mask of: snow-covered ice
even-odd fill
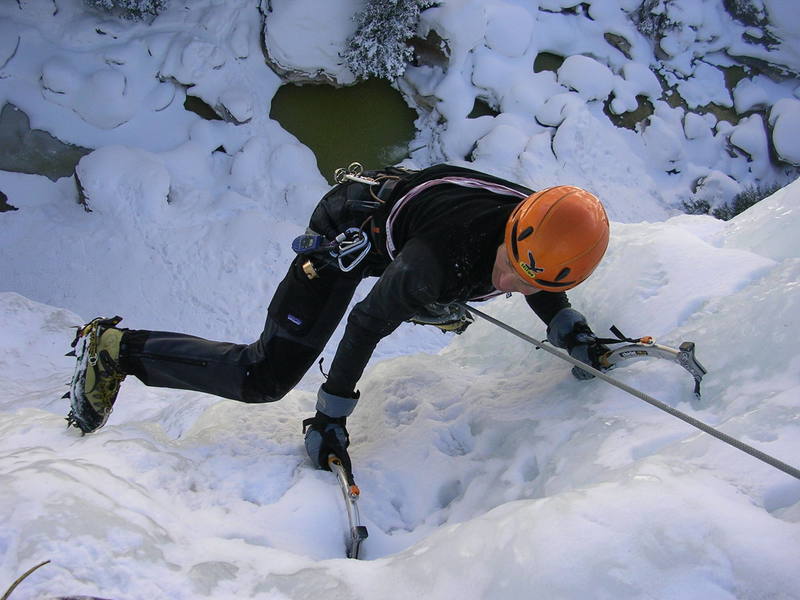
[[[0,298],[4,331],[0,353],[3,504],[8,524],[0,535],[6,578],[26,565],[49,558],[55,562],[31,577],[21,598],[68,592],[120,597],[293,597],[335,591],[343,598],[452,598],[595,597],[712,597],[789,597],[800,586],[794,558],[800,546],[800,483],[603,383],[574,381],[566,365],[482,321],[437,354],[416,353],[380,362],[361,380],[363,402],[351,420],[352,454],[362,492],[361,513],[370,531],[362,563],[342,559],[344,516],[332,475],[308,468],[298,429],[300,418],[313,410],[313,392],[297,390],[275,405],[249,406],[191,393],[150,389],[127,380],[109,426],[85,438],[64,429],[62,391],[72,365],[61,353],[79,316],[6,292]],[[800,181],[725,224],[710,217],[681,216],[663,223],[616,224],[607,260],[573,298],[598,328],[615,323],[627,334],[653,334],[670,346],[692,339],[707,370],[702,401],[693,400],[691,376],[674,364],[642,362],[619,368],[614,376],[783,460],[794,461],[800,452],[797,430],[800,365],[795,333],[800,325],[800,255],[795,237]],[[541,338],[545,333],[520,300],[499,299],[488,305],[490,313]]]
[[[88,11],[79,0],[24,0],[0,5],[0,105],[11,103],[28,113],[32,125],[71,143],[97,149],[78,163],[84,207],[73,179],[0,172],[0,189],[17,209],[0,215],[0,592],[34,563],[51,560],[15,590],[12,600],[85,594],[108,598],[436,598],[800,598],[800,482],[601,381],[577,382],[566,364],[483,321],[459,337],[408,324],[383,341],[359,386],[363,397],[349,424],[362,518],[370,531],[361,562],[344,559],[344,508],[332,474],[309,468],[299,422],[313,413],[320,373],[311,373],[280,403],[256,406],[126,381],[107,427],[85,438],[64,427],[71,327],[99,314],[123,314],[127,327],[174,330],[245,343],[260,332],[266,306],[291,257],[290,240],[302,231],[315,202],[329,189],[311,151],[269,117],[269,104],[281,81],[263,62],[260,9],[267,12],[268,47],[287,69],[325,72],[330,80],[350,80],[335,55],[352,28],[353,0],[178,1],[150,24],[117,21]],[[423,64],[409,69],[401,88],[436,100],[432,113],[420,117],[411,168],[445,160],[484,169],[535,187],[565,183],[584,185],[603,197],[613,221],[610,251],[591,279],[569,295],[600,335],[615,324],[627,335],[652,335],[668,346],[691,340],[708,372],[698,401],[688,372],[665,361],[640,361],[615,369],[613,376],[795,467],[800,466],[800,282],[800,183],[791,167],[770,162],[771,147],[788,163],[800,163],[798,82],[754,76],[727,93],[720,71],[735,56],[749,56],[798,72],[800,48],[790,0],[760,0],[782,42],[769,49],[742,40],[761,31],[729,18],[717,0],[658,3],[677,26],[663,31],[660,62],[628,16],[642,3],[632,0],[566,1],[446,0],[421,15],[420,34],[435,30],[449,43],[448,69]],[[783,188],[729,222],[680,213],[681,200],[704,200],[717,207],[747,186],[784,184]],[[764,109],[734,124],[665,103],[655,71],[683,93],[690,106],[713,101],[742,110]],[[482,309],[537,338],[546,333],[520,297],[490,301]],[[654,105],[653,117],[633,130],[614,126],[607,115],[633,109],[642,95]],[[229,119],[209,122],[182,108],[187,95],[198,96]],[[540,51],[568,57],[557,71],[532,72]],[[469,119],[476,98],[489,103],[500,114]],[[628,57],[604,38],[606,32],[628,39]]]

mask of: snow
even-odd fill
[[[695,108],[713,103],[723,106],[732,106],[732,101],[729,93],[724,85],[724,75],[720,69],[704,62],[699,62],[691,76],[677,83],[678,92],[686,101],[689,108]]]
[[[534,26],[534,22],[530,14],[524,8],[500,3],[487,7],[487,21],[485,37],[487,47],[499,53],[505,57],[515,57],[522,56],[529,46]]]
[[[168,209],[168,197],[170,186],[170,178],[168,170],[151,154],[141,150],[120,146],[105,146],[84,157],[75,168],[81,182],[87,205],[90,210],[107,216],[127,218],[135,215],[146,220],[158,220],[161,214]]]
[[[718,171],[712,171],[698,182],[698,189],[694,197],[699,201],[705,202],[712,207],[716,207],[725,205],[732,201],[741,190],[740,186],[737,182],[727,175]]]
[[[791,258],[798,247],[795,237],[800,227],[800,212],[794,209],[795,200],[800,194],[800,182],[796,181],[753,207],[728,224],[726,228],[725,245],[750,251],[756,251],[760,254],[778,261]]]
[[[298,416],[312,410],[313,393],[298,390],[274,406],[249,406],[184,392],[158,391],[128,380],[109,426],[85,439],[63,429],[59,391],[71,365],[61,354],[77,315],[6,292],[1,301],[4,332],[0,373],[4,389],[1,451],[12,467],[3,473],[3,503],[13,525],[2,532],[9,573],[33,561],[53,557],[59,566],[32,577],[26,594],[92,593],[109,597],[239,597],[268,597],[275,588],[290,598],[334,588],[345,597],[496,597],[523,598],[532,590],[552,597],[691,597],[699,588],[714,597],[780,597],[799,585],[793,558],[800,543],[800,484],[602,383],[573,381],[565,365],[486,323],[478,323],[438,354],[413,354],[378,363],[362,381],[363,402],[352,420],[353,454],[362,491],[361,510],[371,534],[364,547],[366,562],[341,560],[342,513],[331,475],[307,468],[297,430]],[[677,365],[642,363],[617,370],[616,376],[787,461],[798,454],[796,423],[800,363],[793,334],[798,325],[800,254],[791,234],[798,212],[798,182],[726,225],[709,217],[679,216],[664,223],[615,224],[609,256],[574,302],[591,308],[594,323],[617,323],[625,332],[650,332],[669,344],[693,338],[708,372],[702,402],[692,401],[691,380]],[[532,322],[518,298],[490,304],[493,315],[542,337],[542,326]],[[761,238],[775,239],[774,247],[760,255]],[[20,370],[43,374],[33,380],[20,378]],[[771,353],[752,352],[768,339]],[[104,555],[105,569],[93,568],[98,555]]]
[[[765,88],[765,81],[756,82],[750,79],[742,79],[733,90],[733,95],[735,110],[740,114],[753,109],[767,105],[769,100],[769,96]]]
[[[773,107],[770,113],[770,121],[774,129],[773,140],[777,154],[788,162],[796,165],[800,164],[800,100],[790,99],[780,99]]]
[[[752,163],[750,168],[754,173],[761,174],[768,168],[768,142],[763,123],[763,119],[758,115],[752,115],[741,120],[735,127],[729,138],[731,145],[744,151],[750,159]]]
[[[344,508],[332,474],[308,468],[299,421],[312,414],[321,375],[314,370],[280,403],[252,406],[190,392],[155,389],[127,379],[108,426],[85,438],[64,427],[72,327],[100,314],[121,314],[127,327],[173,330],[242,343],[259,335],[266,306],[291,257],[290,240],[301,232],[316,201],[329,189],[311,151],[267,115],[280,79],[264,64],[258,2],[176,1],[151,24],[121,22],[87,11],[80,0],[28,0],[0,5],[0,104],[11,102],[29,114],[32,125],[73,144],[96,148],[77,165],[86,205],[79,204],[75,181],[0,171],[0,189],[19,210],[0,213],[0,507],[0,592],[30,566],[51,559],[12,594],[13,600],[81,594],[110,598],[665,598],[793,598],[800,589],[800,482],[601,381],[577,382],[567,365],[482,320],[458,337],[407,324],[381,343],[359,386],[363,397],[349,423],[362,518],[370,531],[361,562],[343,559]],[[487,170],[538,188],[564,183],[584,186],[603,198],[613,222],[609,253],[589,281],[569,294],[599,334],[616,324],[627,336],[652,335],[667,346],[693,340],[707,373],[699,401],[687,371],[665,361],[641,361],[618,368],[611,375],[797,468],[800,455],[800,360],[795,333],[800,329],[800,183],[795,170],[769,162],[770,142],[787,163],[800,164],[797,83],[754,76],[728,93],[721,80],[726,51],[797,70],[800,42],[790,0],[763,1],[783,42],[771,50],[741,41],[747,27],[724,14],[719,1],[675,1],[661,6],[678,25],[659,44],[673,56],[655,64],[651,44],[626,17],[639,2],[595,0],[567,15],[567,1],[447,0],[422,14],[420,33],[437,30],[450,47],[449,67],[410,67],[405,81],[436,101],[432,115],[419,117],[412,168],[444,160]],[[336,58],[353,25],[354,0],[272,0],[259,7],[267,13],[267,46],[283,66],[345,82],[353,76]],[[778,183],[785,187],[729,222],[680,213],[681,200],[729,201],[745,186]],[[713,101],[768,113],[745,116],[737,125],[666,105],[656,73],[686,94],[689,106]],[[539,339],[546,333],[520,297],[495,299],[481,309]],[[648,97],[656,112],[633,130],[613,126],[603,111],[603,99],[612,98],[612,113],[633,109],[638,94]],[[190,93],[231,117],[208,123],[182,107]],[[540,51],[567,56],[558,73],[531,71]],[[491,103],[499,115],[467,118],[477,97]],[[629,40],[631,60],[603,39],[609,31]],[[323,355],[331,358],[341,328]]]
[[[606,66],[589,57],[578,55],[567,57],[558,71],[558,80],[562,85],[575,90],[586,100],[604,100],[611,92],[614,85],[614,79],[611,70]]]

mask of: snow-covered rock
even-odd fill
[[[769,105],[769,96],[766,89],[761,85],[750,79],[745,78],[738,83],[732,92],[734,101],[734,106],[737,113],[741,114],[748,111],[765,107]]]
[[[735,127],[730,136],[730,141],[733,146],[740,149],[746,153],[752,164],[751,168],[758,175],[763,175],[768,167],[768,144],[767,135],[764,122],[760,115],[752,115],[741,120]]]
[[[339,57],[345,42],[355,31],[354,15],[359,6],[357,0],[335,0],[313,3],[313,7],[307,2],[297,2],[293,0],[270,0],[265,16],[264,39],[268,59],[277,71],[292,81],[313,81],[319,79],[341,84],[354,83],[354,77]]]
[[[800,100],[790,99],[782,99],[777,102],[770,111],[769,121],[772,127],[772,139],[778,156],[787,163],[800,166]]]
[[[608,67],[589,57],[578,55],[574,55],[566,58],[558,71],[558,81],[564,86],[577,91],[585,100],[603,100],[608,97],[614,86],[614,75]]]
[[[712,171],[698,180],[697,188],[693,195],[693,200],[704,202],[712,209],[727,205],[742,191],[742,186],[733,179],[720,171]]]
[[[508,4],[497,4],[488,6],[486,29],[485,33],[486,45],[491,49],[511,58],[523,55],[528,48],[534,28],[534,21],[529,12],[521,7]]]
[[[134,220],[141,217],[156,220],[168,209],[168,198],[170,187],[170,175],[164,165],[153,155],[139,149],[120,146],[106,146],[93,152],[82,158],[75,171],[89,209],[104,215],[124,220]]]

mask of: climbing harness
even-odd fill
[[[604,372],[578,360],[566,353],[552,347],[545,341],[539,341],[495,318],[462,302],[456,302],[470,312],[507,331],[523,340],[580,368],[630,394],[714,437],[795,478],[800,480],[800,470],[750,446],[626,384],[611,377]],[[706,371],[694,356],[694,343],[685,341],[678,350],[655,345],[651,338],[606,340],[595,338],[595,343],[618,343],[622,341],[632,341],[632,345],[608,352],[598,360],[602,366],[607,361],[611,368],[624,360],[649,357],[666,358],[673,360],[689,371],[695,379],[695,393],[699,395],[699,383]],[[616,329],[618,339],[622,337]]]
[[[369,536],[366,526],[361,525],[357,501],[360,496],[360,491],[354,480],[352,473],[346,469],[339,458],[332,454],[328,458],[328,465],[330,469],[337,477],[345,503],[349,526],[349,530],[346,540],[347,558],[358,559],[361,543]]]
[[[396,257],[397,249],[392,234],[392,228],[402,209],[422,192],[437,185],[447,184],[476,189],[482,189],[498,194],[525,199],[527,193],[499,183],[466,176],[448,176],[426,181],[406,191],[387,211],[385,225],[372,223],[372,232],[377,235],[371,239],[366,227],[378,210],[387,207],[385,203],[402,176],[413,172],[392,166],[385,171],[375,171],[365,172],[361,163],[353,162],[346,168],[338,168],[334,173],[334,181],[340,185],[350,182],[366,185],[369,194],[358,194],[353,197],[348,196],[345,203],[347,208],[367,217],[360,227],[350,227],[332,239],[312,230],[294,239],[292,249],[297,255],[307,255],[308,259],[301,266],[308,279],[319,277],[319,271],[332,264],[344,273],[353,270],[364,260],[373,248],[387,256],[391,261]],[[463,333],[474,319],[467,311],[455,304],[432,303],[408,320],[412,323],[435,326],[445,333]],[[469,299],[476,301],[486,300],[503,292],[493,292],[486,295]]]
[[[366,258],[373,246],[366,228],[367,224],[372,218],[372,214],[382,206],[384,202],[373,189],[380,185],[379,193],[388,181],[397,179],[389,175],[378,175],[374,177],[365,174],[363,166],[357,162],[353,162],[346,168],[338,168],[334,174],[334,180],[340,185],[350,182],[368,185],[369,197],[346,198],[347,209],[366,217],[359,227],[351,226],[334,236],[330,233],[333,239],[311,230],[293,240],[292,250],[299,255],[308,255],[308,260],[301,266],[309,280],[318,277],[318,270],[332,263],[344,272],[352,271]],[[311,257],[318,257],[316,263]]]
[[[500,183],[467,176],[445,176],[420,183],[407,191],[393,203],[386,217],[386,222],[383,228],[385,236],[385,253],[393,261],[398,251],[392,232],[395,222],[403,208],[412,200],[425,190],[438,185],[446,184],[475,189],[482,189],[496,194],[515,197],[521,200],[527,197],[528,193]],[[375,176],[366,175],[363,166],[357,162],[353,162],[346,168],[340,168],[335,171],[334,178],[337,184],[352,182],[360,183],[368,186],[370,199],[364,200],[348,200],[349,207],[369,214],[384,206],[384,199],[390,195],[401,174],[411,172],[397,168],[392,168],[385,173],[375,172]],[[297,238],[293,244],[294,252],[312,253],[327,249],[336,259],[341,251],[335,241],[331,242],[314,232]],[[369,249],[348,265],[352,270],[366,255]],[[323,238],[319,241],[303,240],[309,236]],[[366,239],[365,223],[359,229]],[[367,220],[371,219],[371,213]]]

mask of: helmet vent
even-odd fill
[[[528,226],[522,231],[516,239],[518,240],[516,241],[521,241],[525,239],[531,235],[533,233],[534,229],[532,226]]]
[[[511,234],[510,239],[511,243],[511,247],[515,260],[519,260],[519,254],[518,250],[516,233],[517,231],[518,222],[515,221],[513,225]]]
[[[570,273],[570,269],[568,267],[564,267],[558,274],[555,279],[555,281],[560,281],[563,279]]]

